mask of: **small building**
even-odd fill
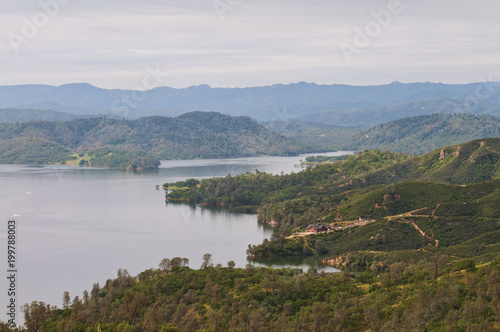
[[[330,226],[329,226],[322,224],[310,224],[310,225],[306,227],[306,231],[309,232],[326,232],[331,230]]]

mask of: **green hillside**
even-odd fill
[[[283,176],[273,176],[261,173],[192,182],[188,185],[175,184],[186,189],[172,191],[167,194],[168,200],[198,203],[209,206],[225,206],[237,211],[256,211],[260,221],[276,226],[276,233],[271,241],[250,248],[249,253],[252,257],[337,254],[344,255],[351,252],[366,251],[396,252],[400,250],[419,250],[425,248],[432,252],[442,248],[450,248],[483,235],[500,230],[500,138],[487,138],[473,141],[455,146],[441,148],[422,156],[413,157],[376,150],[359,153],[342,161],[322,164],[311,170]],[[289,239],[285,237],[313,223],[334,224],[342,226],[344,222],[366,218],[374,221],[368,225],[322,235]],[[498,253],[496,245],[488,258]]]
[[[23,306],[26,331],[86,331],[91,332],[138,331],[314,331],[496,331],[500,323],[499,306],[500,302],[498,277],[500,273],[500,258],[480,267],[468,259],[450,263],[441,255],[432,260],[425,260],[425,253],[408,259],[360,273],[317,273],[313,268],[306,273],[296,269],[271,269],[254,267],[250,264],[245,268],[234,268],[230,261],[227,268],[208,262],[206,267],[196,270],[188,268],[188,260],[179,258],[164,259],[157,269],[149,269],[134,277],[121,268],[116,279],[108,279],[105,285],[94,284],[90,291],[84,291],[82,298],[65,292],[62,308],[36,301]],[[0,329],[6,332],[15,330],[1,322]]]
[[[195,203],[210,205],[221,203],[234,207],[240,205],[258,205],[269,202],[273,198],[274,202],[294,198],[299,194],[340,194],[355,189],[366,188],[371,186],[392,184],[404,181],[417,180],[462,185],[494,179],[500,177],[500,138],[487,138],[473,141],[464,144],[438,149],[425,155],[414,157],[407,155],[378,150],[360,152],[343,160],[332,163],[324,163],[312,169],[279,177],[259,172],[253,175],[249,173],[234,177],[218,178],[203,180],[198,186],[176,184],[176,187],[190,187],[190,189],[171,192],[166,196],[170,199],[183,198]],[[238,199],[240,191],[242,196]]]
[[[44,138],[36,138],[21,137],[5,140],[0,140],[0,163],[3,164],[15,163],[20,164],[39,164],[62,163],[69,159],[71,155],[70,150],[55,142]]]
[[[105,118],[90,118],[59,122],[39,121],[20,123],[0,123],[0,146],[16,146],[15,151],[5,148],[0,151],[0,160],[4,163],[25,163],[30,160],[37,163],[61,163],[64,159],[61,154],[63,150],[69,162],[69,151],[81,154],[87,153],[95,158],[90,165],[97,166],[104,165],[121,168],[126,164],[140,163],[147,168],[157,168],[158,160],[164,159],[224,158],[266,155],[292,155],[311,149],[309,145],[300,143],[293,139],[287,138],[272,132],[248,117],[233,117],[216,113],[194,112],[171,118],[157,116],[131,120],[121,120]],[[42,140],[53,147],[60,149],[59,154],[52,153],[42,154],[35,145],[26,143],[34,140],[38,141]],[[38,155],[34,160],[25,156]],[[113,156],[113,158],[101,158],[105,155]]]
[[[500,118],[495,116],[467,114],[433,114],[406,118],[377,126],[341,142],[339,146],[345,149],[359,150],[379,148],[385,150],[395,151],[414,154],[422,154],[443,146],[452,145],[467,142],[478,138],[495,137],[500,137]]]
[[[404,180],[415,180],[419,179],[429,181],[438,181],[458,185],[484,181],[496,178],[500,175],[499,157],[500,149],[500,139],[496,138],[485,138],[476,140],[462,144],[437,149],[425,155],[415,157],[408,161],[394,166],[385,171],[367,175],[367,180],[371,183],[398,182]]]
[[[317,151],[325,151],[348,150],[356,151],[368,149],[379,149],[406,153],[416,155],[424,154],[443,146],[453,145],[467,142],[475,139],[491,137],[500,137],[500,117],[488,115],[461,114],[450,114],[446,113],[417,116],[412,116],[368,128],[363,126],[349,127],[342,127],[326,124],[329,122],[317,123],[299,122],[295,120],[284,122],[273,122],[265,124],[272,130],[287,137],[296,138],[318,147]]]
[[[324,124],[316,123],[311,123],[294,120],[289,120],[287,121],[274,121],[264,123],[269,129],[281,135],[292,138],[298,139],[304,142],[312,145],[316,147],[316,151],[324,151],[326,152],[339,150],[343,150],[343,144],[347,146],[347,142],[350,142],[350,139],[358,138],[360,133],[365,130],[362,128],[347,128]],[[356,146],[355,151],[359,150]]]

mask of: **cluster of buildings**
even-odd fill
[[[376,221],[366,218],[359,218],[359,220],[342,222],[341,221],[342,225],[340,226],[333,223],[329,225],[323,224],[311,224],[307,226],[303,232],[297,232],[285,238],[289,239],[299,237],[307,236],[316,233],[323,233],[336,230],[341,230],[345,229],[359,226],[363,226],[367,224]]]
[[[362,226],[363,226],[373,221],[375,221],[368,218],[359,218],[359,220],[346,222],[343,222],[341,226],[338,226],[333,223],[329,225],[321,224],[311,224],[306,227],[305,232],[314,232],[318,233],[322,232],[326,232],[334,230],[340,230],[353,227]]]
[[[307,232],[324,232],[331,231],[332,229],[329,225],[319,224],[311,224],[307,226],[305,230]]]

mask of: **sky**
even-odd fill
[[[225,0],[18,0],[0,2],[0,85],[37,84],[57,85],[86,82],[102,88],[146,90],[153,87],[164,86],[179,88],[202,84],[218,87],[241,87],[286,84],[303,81],[325,84],[377,85],[393,82],[424,82],[465,83],[481,81],[500,81],[500,1],[492,0]]]

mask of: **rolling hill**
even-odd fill
[[[248,117],[233,117],[213,112],[195,112],[182,115],[175,118],[159,117],[149,117],[136,120],[121,120],[105,118],[90,118],[59,122],[38,121],[21,123],[0,123],[0,161],[4,163],[60,163],[64,161],[63,154],[67,155],[66,159],[70,160],[70,151],[82,154],[89,153],[97,158],[92,165],[101,166],[109,164],[110,155],[117,156],[134,152],[133,158],[148,158],[152,160],[237,157],[265,155],[285,155],[296,154],[310,148],[294,140],[272,132]],[[113,165],[126,163],[126,159],[121,158]]]
[[[351,150],[379,149],[418,155],[427,153],[442,146],[464,143],[479,138],[500,137],[500,118],[495,116],[460,113],[436,114],[418,116],[401,119],[366,129],[340,127],[324,124],[299,122],[295,120],[283,122],[275,122],[265,123],[268,128],[280,134],[301,140],[310,144],[315,144],[320,151]]]
[[[380,125],[370,129],[350,138],[337,146],[342,149],[350,149],[359,150],[379,148],[380,149],[415,154],[422,154],[433,150],[439,147],[467,142],[479,138],[496,137],[500,137],[500,118],[487,115],[461,114],[434,114],[407,118]]]
[[[185,189],[172,191],[167,194],[167,199],[185,201],[211,206],[225,206],[237,211],[258,211],[258,220],[277,226],[277,231],[272,240],[250,248],[249,253],[254,257],[334,254],[342,256],[353,252],[374,251],[386,253],[390,256],[402,250],[426,250],[431,253],[443,251],[462,258],[490,259],[500,252],[500,238],[487,240],[490,247],[478,252],[473,251],[460,256],[463,243],[500,231],[500,138],[485,138],[458,145],[440,148],[425,155],[415,157],[376,150],[363,152],[342,161],[320,165],[309,171],[277,177],[260,173],[248,174],[230,178],[204,180],[194,185],[175,184]],[[365,217],[373,221],[365,226],[332,233],[304,238],[286,239],[285,237],[313,223],[339,224]]]

